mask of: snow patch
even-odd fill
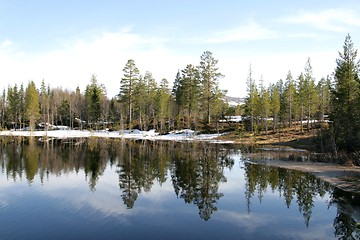
[[[151,140],[160,140],[183,141],[207,141],[217,143],[234,143],[231,141],[226,141],[216,140],[216,138],[224,134],[200,134],[194,130],[188,129],[178,130],[167,133],[169,134],[161,135],[153,129],[148,131],[143,131],[135,129],[134,130],[112,131],[112,132],[105,130],[98,131],[78,130],[63,130],[41,131],[0,131],[0,136],[22,136],[29,137],[27,136],[42,137],[63,139],[70,138],[85,138],[89,137],[112,138],[128,139]]]

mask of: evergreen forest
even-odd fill
[[[51,130],[53,126],[67,126],[72,129],[108,129],[112,130],[135,129],[144,130],[155,129],[162,133],[178,129],[188,128],[204,132],[241,131],[256,135],[294,128],[301,132],[317,129],[329,150],[335,152],[341,151],[355,152],[360,149],[360,95],[359,63],[351,36],[347,35],[336,62],[334,72],[320,79],[314,79],[310,57],[305,63],[303,72],[298,76],[293,76],[289,70],[285,78],[265,86],[263,78],[255,79],[250,65],[247,79],[239,80],[244,82],[243,87],[248,89],[245,104],[231,107],[226,100],[226,90],[220,89],[219,83],[224,76],[218,68],[218,61],[209,50],[201,55],[198,65],[189,64],[174,74],[174,80],[162,79],[156,81],[149,70],[143,73],[137,68],[135,60],[129,59],[124,66],[118,83],[108,87],[119,88],[118,96],[108,97],[106,88],[93,73],[85,89],[77,88],[73,90],[52,87],[43,80],[39,87],[31,80],[25,85],[10,85],[0,93],[0,129],[42,129]],[[242,116],[242,121],[236,124],[223,121],[226,116]]]

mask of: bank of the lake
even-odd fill
[[[360,194],[360,166],[350,166],[331,163],[315,162],[300,162],[294,161],[272,160],[264,160],[262,161],[255,161],[255,163],[259,163],[264,164],[271,166],[279,167],[294,170],[310,173],[331,184],[336,187],[348,192],[352,192]]]
[[[265,147],[271,150],[282,151],[296,151],[300,150],[311,151],[319,150],[316,144],[316,131],[304,132],[295,131],[284,133],[274,133],[270,132],[265,134],[255,136],[251,134],[239,135],[239,133],[232,132],[223,134],[197,134],[194,130],[184,129],[185,130],[175,131],[165,135],[160,135],[153,130],[147,131],[141,131],[137,130],[129,131],[118,131],[110,132],[106,131],[68,130],[46,131],[1,131],[0,136],[10,136],[14,137],[18,136],[27,137],[32,136],[37,137],[41,140],[54,138],[59,139],[96,137],[100,138],[123,139],[155,140],[176,141],[205,141],[215,143],[241,145],[254,148],[260,148]],[[335,186],[345,191],[360,193],[360,167],[347,164],[345,165],[326,162],[298,161],[266,160],[256,161],[257,163],[289,169],[297,170],[310,173]]]
[[[354,165],[343,159],[344,164],[334,163],[334,160],[320,153],[318,155],[322,162],[312,161],[296,161],[296,159],[290,160],[257,160],[256,163],[300,171],[310,173],[331,184],[345,191],[360,193],[360,167]],[[285,131],[274,132],[270,131],[266,133],[264,132],[260,134],[256,135],[249,133],[242,134],[238,132],[233,132],[223,135],[217,138],[226,141],[232,141],[237,144],[251,146],[258,148],[265,148],[269,150],[284,151],[300,151],[319,152],[323,151],[319,145],[318,130],[306,131],[302,132],[296,129],[291,131],[287,130]]]

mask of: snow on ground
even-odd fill
[[[98,131],[78,130],[62,130],[40,131],[12,131],[14,130],[6,131],[0,131],[0,136],[29,136],[55,138],[63,139],[70,138],[83,138],[90,137],[113,138],[128,139],[151,140],[160,140],[183,141],[206,141],[222,143],[232,143],[232,141],[222,141],[214,139],[223,134],[199,134],[193,130],[187,129],[179,130],[170,132],[164,135],[161,135],[153,130],[146,131],[142,131],[135,129],[134,130],[114,131],[111,132],[103,130]]]

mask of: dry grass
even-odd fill
[[[305,131],[301,132],[299,129],[293,128],[285,128],[277,131],[276,132],[272,131],[267,132],[263,131],[257,134],[253,134],[248,132],[238,132],[234,131],[220,137],[221,139],[226,140],[230,140],[234,141],[239,144],[260,145],[260,146],[264,145],[287,146],[295,148],[300,148],[315,151],[318,149],[316,142],[317,138],[317,130],[315,129],[309,131]]]

